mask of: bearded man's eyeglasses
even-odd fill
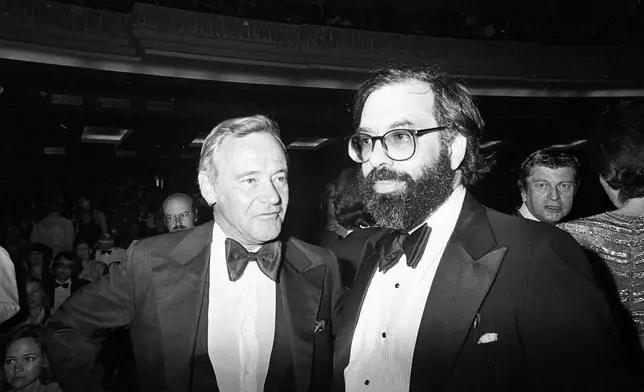
[[[170,215],[165,215],[164,219],[165,223],[170,224],[174,223],[175,222],[180,222],[185,221],[191,219],[193,215],[193,211],[185,211],[183,212],[178,214]]]
[[[401,129],[394,129],[387,132],[381,136],[374,136],[363,133],[358,133],[349,137],[348,150],[350,158],[358,163],[363,163],[369,160],[374,148],[375,142],[380,140],[383,148],[387,156],[394,161],[404,161],[410,159],[416,153],[417,141],[418,137],[423,135],[447,129],[449,128],[445,126],[417,130]]]

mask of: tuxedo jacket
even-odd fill
[[[606,300],[597,288],[591,269],[583,252],[572,237],[553,226],[505,215],[483,207],[468,193],[454,230],[440,261],[428,297],[418,300],[426,301],[417,337],[411,369],[410,392],[427,391],[464,391],[615,390],[617,384],[631,381],[623,369],[623,351]],[[378,269],[379,255],[371,241],[365,248],[364,256],[352,287],[346,295],[335,347],[334,370],[334,391],[344,391],[344,371],[349,362],[351,345],[361,307],[371,280]]]
[[[193,379],[200,384],[198,388],[214,391],[218,390],[212,366],[194,366],[194,357],[197,333],[204,296],[209,296],[206,287],[212,237],[213,221],[195,228],[150,238],[134,243],[128,250],[124,262],[112,265],[106,278],[94,283],[68,300],[48,323],[50,360],[53,372],[66,392],[101,390],[92,378],[92,368],[100,348],[100,330],[129,326],[137,368],[139,388],[143,391],[161,391],[184,392],[193,390]],[[277,350],[274,343],[264,391],[291,390],[299,392],[330,389],[333,345],[332,338],[333,315],[339,312],[339,298],[342,291],[337,262],[332,252],[292,239],[284,241],[283,257],[277,280],[277,310],[285,315],[276,325],[275,341],[281,344]]]
[[[342,278],[342,283],[345,288],[350,287],[353,283],[356,271],[361,262],[362,252],[368,240],[374,235],[381,231],[380,228],[374,227],[358,229],[351,232],[343,239],[327,247],[336,255],[340,266],[340,270]]]
[[[56,282],[54,278],[49,276],[43,280],[43,288],[45,291],[46,298],[50,303],[53,307],[54,302],[55,290],[56,286]],[[77,278],[72,278],[70,284],[70,291],[72,296],[82,287],[87,285],[91,282],[85,279]]]

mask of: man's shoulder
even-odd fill
[[[495,234],[501,233],[504,237],[511,238],[519,238],[532,241],[538,240],[549,239],[553,241],[562,241],[567,242],[573,239],[568,234],[556,227],[556,226],[523,218],[523,217],[505,214],[491,209],[486,208],[486,213],[492,229]]]
[[[193,247],[198,247],[200,244],[205,246],[211,239],[212,230],[208,231],[208,228],[203,225],[190,229],[177,231],[170,233],[166,233],[135,241],[130,247],[131,249],[134,245],[136,252],[147,252],[153,250],[162,253],[170,252],[171,251],[180,244],[189,241]]]
[[[305,258],[311,261],[315,265],[326,264],[332,262],[336,262],[333,253],[328,249],[316,246],[303,241],[295,237],[290,237],[284,241],[286,254],[288,258]]]

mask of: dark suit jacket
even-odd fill
[[[71,299],[48,323],[51,366],[63,389],[68,392],[96,390],[101,389],[92,383],[91,370],[100,347],[96,331],[128,325],[136,359],[140,390],[155,391],[190,392],[197,331],[206,278],[210,257],[213,221],[195,228],[146,239],[134,244],[129,248],[124,262],[110,267],[110,273],[106,278],[89,286]],[[265,391],[277,390],[280,384],[293,385],[298,392],[323,389],[329,390],[332,366],[332,314],[338,311],[338,299],[342,291],[336,259],[331,252],[291,238],[284,242],[283,260],[278,279],[278,308],[284,309],[287,322],[283,330],[276,330],[276,335],[288,340],[289,352],[272,352]],[[211,378],[214,384],[210,390],[217,391],[217,386],[213,374],[203,374],[205,378]],[[315,334],[313,328],[325,320],[325,327]]]
[[[43,280],[43,284],[47,301],[49,302],[52,307],[54,303],[54,297],[56,285],[55,279],[53,277],[49,277]],[[70,289],[71,295],[73,295],[82,287],[89,284],[91,282],[85,279],[75,278],[71,278]]]
[[[353,283],[354,278],[360,264],[364,248],[371,237],[381,231],[380,228],[374,227],[358,229],[351,232],[342,240],[327,247],[335,254],[340,264],[340,270],[342,277],[342,283],[345,288],[350,287]]]
[[[412,363],[410,392],[424,391],[573,390],[614,390],[616,381],[623,381],[627,375],[621,374],[621,353],[615,326],[605,299],[596,286],[591,269],[583,252],[571,237],[555,227],[509,216],[487,209],[478,203],[468,194],[454,230],[438,267],[422,316]],[[344,391],[344,371],[349,362],[351,344],[361,306],[373,275],[377,271],[379,255],[370,243],[352,288],[345,297],[342,320],[336,339],[334,365],[334,390]],[[498,341],[479,344],[479,338],[490,333],[497,333]]]

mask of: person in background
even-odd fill
[[[82,271],[79,276],[79,278],[84,279],[91,282],[99,279],[103,275],[106,265],[102,262],[94,259],[90,259],[92,251],[88,242],[80,240],[76,240],[74,250],[77,256],[81,260],[82,266]]]
[[[98,209],[94,209],[88,196],[81,196],[78,200],[78,212],[75,224],[75,228],[76,238],[89,244],[91,248],[94,248],[99,239],[101,234],[108,231],[107,221],[104,213]]]
[[[41,243],[51,248],[54,256],[61,251],[72,251],[75,237],[75,232],[73,223],[68,219],[60,215],[61,207],[62,202],[58,196],[53,196],[48,204],[49,210],[49,214],[35,225],[31,233],[31,243]]]
[[[338,259],[342,276],[343,287],[350,288],[352,281],[362,259],[363,247],[371,236],[381,230],[375,226],[375,221],[364,205],[358,186],[356,167],[351,167],[343,170],[338,180],[338,191],[333,202],[334,208],[334,216],[340,226],[347,230],[347,234],[340,241],[325,245],[335,254]]]
[[[343,238],[348,234],[348,230],[340,225],[335,218],[335,205],[337,193],[338,179],[331,181],[325,185],[323,197],[320,207],[324,214],[324,228],[316,240],[316,245],[327,248],[338,244],[342,238]]]
[[[53,255],[51,248],[43,244],[37,243],[32,243],[29,257],[27,261],[27,274],[38,279],[44,280],[48,278]]]
[[[555,227],[499,213],[484,207],[466,190],[489,170],[488,160],[480,155],[479,146],[484,124],[469,88],[460,80],[439,71],[434,67],[396,65],[376,70],[357,92],[354,108],[356,131],[349,139],[349,156],[361,166],[359,181],[363,202],[384,233],[369,240],[351,289],[343,298],[342,315],[334,347],[334,391],[509,391],[620,390],[632,377],[622,366],[622,350],[609,307],[597,285],[585,254],[571,236]]]
[[[101,235],[97,248],[94,253],[94,259],[91,263],[91,268],[93,280],[99,279],[107,273],[111,264],[122,262],[125,256],[126,250],[120,247],[115,246],[115,238],[114,234],[108,232]]]
[[[52,279],[43,281],[45,288],[47,297],[51,299],[51,312],[53,315],[66,300],[82,287],[90,283],[89,281],[78,277],[82,269],[82,265],[80,260],[74,252],[59,252],[54,259],[51,269],[52,273]]]
[[[49,366],[45,342],[45,328],[41,325],[33,325],[29,324],[15,327],[3,338],[2,351],[3,366],[2,381],[7,384],[9,388],[6,392],[62,392],[61,388],[53,379]]]
[[[188,229],[195,227],[195,223],[197,218],[196,211],[193,207],[193,199],[188,195],[181,193],[175,193],[166,198],[162,206],[165,224],[169,232]]]
[[[41,280],[31,277],[27,277],[25,281],[26,283],[26,289],[27,301],[29,308],[29,312],[28,317],[24,320],[24,324],[44,324],[49,316],[50,315],[48,309],[46,308],[45,291],[43,283]]]
[[[538,150],[530,155],[521,166],[518,185],[523,203],[517,210],[515,215],[531,220],[554,224],[562,220],[570,213],[579,184],[578,178],[579,166],[578,159],[569,154],[561,152],[544,150]]]
[[[1,324],[15,315],[20,310],[16,274],[14,264],[10,258],[8,253],[4,248],[0,247],[0,324]]]
[[[639,343],[644,349],[644,121],[619,122],[606,120],[591,142],[591,154],[599,176],[598,180],[614,206],[615,210],[569,222],[559,224],[558,227],[570,233],[591,255],[599,258],[603,265],[611,273],[603,281],[607,290],[619,296],[613,304],[618,312],[620,304],[628,314],[628,318],[622,318],[624,329],[628,330],[634,324]]]

